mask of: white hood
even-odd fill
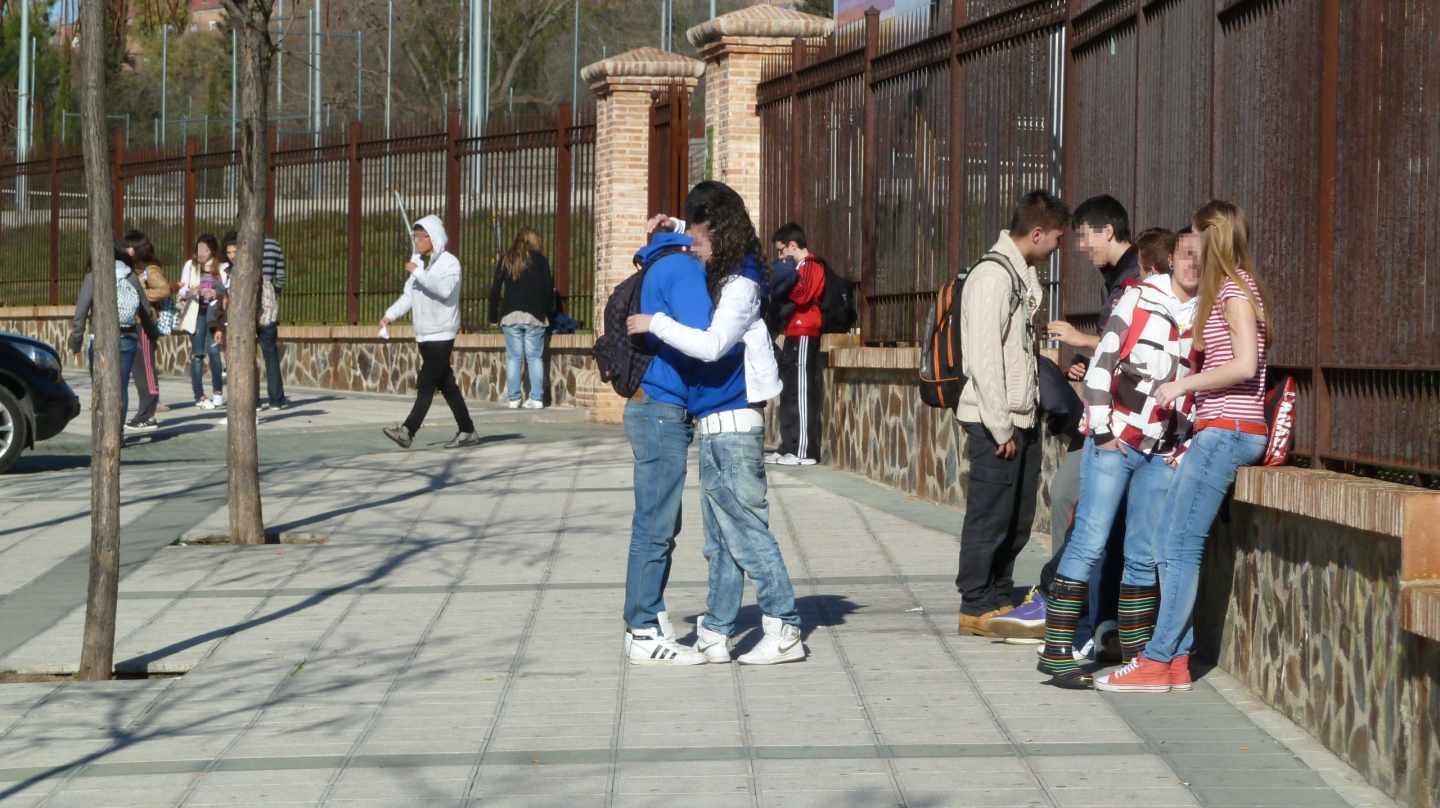
[[[438,216],[432,214],[426,216],[415,222],[414,227],[423,228],[432,240],[432,259],[445,251],[448,243],[448,236],[442,221]]]
[[[1181,302],[1174,290],[1175,281],[1171,274],[1155,274],[1143,280],[1142,285],[1150,287],[1160,292],[1166,308],[1172,319],[1184,328],[1192,327],[1198,302],[1198,295],[1192,297],[1187,301]]]
[[[117,280],[122,279],[131,274],[132,272],[131,268],[122,261],[116,260],[115,263],[115,276]]]

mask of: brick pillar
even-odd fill
[[[713,178],[728,184],[742,196],[753,218],[759,222],[760,198],[760,121],[756,111],[757,89],[765,59],[789,53],[794,39],[820,37],[830,34],[834,21],[770,5],[757,5],[711,19],[688,30],[687,37],[705,61],[705,123],[711,131]],[[762,242],[769,236],[761,233]]]
[[[632,256],[644,243],[644,224],[647,216],[651,93],[678,83],[693,89],[704,69],[702,61],[652,48],[633,50],[585,67],[580,74],[597,97],[595,161],[595,315],[597,335],[603,328],[602,312],[612,289],[633,272]],[[624,401],[594,375],[580,382],[576,400],[590,410],[592,420],[608,423],[620,423]]]

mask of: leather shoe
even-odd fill
[[[996,638],[1000,635],[993,632],[990,626],[990,620],[1009,613],[1014,610],[1014,606],[1006,606],[978,615],[969,615],[962,612],[959,616],[959,634],[964,635]]]

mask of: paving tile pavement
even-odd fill
[[[959,512],[910,500],[854,476],[819,468],[772,473],[772,524],[794,579],[811,657],[805,663],[774,667],[634,668],[620,657],[624,565],[631,510],[629,453],[620,430],[588,425],[580,412],[476,409],[487,444],[467,452],[393,449],[377,430],[405,413],[404,398],[294,391],[299,406],[261,419],[265,509],[271,528],[325,540],[321,545],[173,546],[174,538],[224,533],[224,505],[203,499],[223,469],[221,416],[175,408],[164,432],[125,449],[125,547],[146,545],[122,577],[116,659],[123,668],[186,675],[95,684],[0,684],[0,806],[260,805],[931,806],[1391,806],[1311,738],[1217,671],[1186,696],[1121,698],[1045,688],[1031,649],[956,636],[953,573]],[[4,609],[29,610],[29,622],[0,627],[0,670],[65,673],[77,665],[84,593],[58,592],[88,538],[84,424],[72,429],[7,480],[0,520],[0,592]],[[694,465],[667,600],[678,625],[690,631],[706,595]],[[1018,577],[1032,581],[1047,552],[1043,537],[1025,550]],[[748,592],[740,650],[757,640],[759,615]],[[448,438],[447,411],[435,408],[421,437]],[[166,398],[184,402],[184,386],[166,380]]]

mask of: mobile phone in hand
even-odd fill
[[[685,220],[672,217],[668,217],[668,221],[671,231],[678,234],[682,234],[686,231],[687,223]]]

